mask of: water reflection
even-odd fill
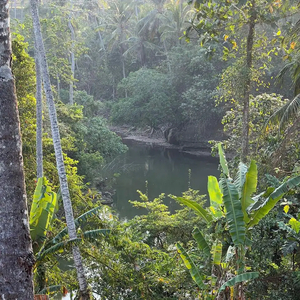
[[[162,193],[169,194],[180,195],[190,187],[199,190],[201,194],[207,194],[207,175],[219,176],[217,168],[218,164],[217,160],[209,157],[190,157],[176,150],[170,149],[160,149],[138,145],[129,145],[129,151],[121,157],[120,164],[123,165],[123,170],[120,175],[116,180],[116,192],[114,196],[114,205],[121,218],[131,218],[141,213],[138,209],[132,207],[128,200],[138,200],[138,195],[137,190],[144,192],[148,191],[149,198],[152,199]],[[170,198],[166,198],[165,202],[169,207],[172,212],[180,206]],[[191,176],[189,176],[189,170],[191,170]]]

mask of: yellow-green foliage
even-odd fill
[[[34,195],[30,213],[30,232],[33,243],[34,253],[38,252],[42,245],[43,245],[47,235],[47,233],[51,228],[52,221],[55,213],[58,209],[58,204],[57,193],[53,192],[51,188],[48,184],[48,180],[44,177],[38,178],[38,180]]]

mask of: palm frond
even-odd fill
[[[83,239],[88,240],[94,240],[102,236],[110,233],[110,230],[108,229],[96,229],[94,230],[90,230],[85,232],[81,235]]]
[[[299,94],[283,106],[273,113],[267,121],[265,126],[266,128],[268,124],[279,124],[279,134],[284,125],[285,126],[288,122],[289,122],[298,114],[300,106],[300,94]]]
[[[90,217],[97,215],[97,213],[101,210],[103,206],[98,206],[94,208],[93,208],[90,210],[81,215],[77,218],[75,220],[75,225],[77,229],[82,223],[87,221]],[[66,226],[65,228],[58,233],[52,240],[50,243],[54,244],[60,241],[68,234],[68,230]]]

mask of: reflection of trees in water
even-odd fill
[[[104,177],[111,177],[119,173],[127,173],[141,168],[141,164],[140,163],[130,162],[127,161],[127,158],[122,155],[121,155],[106,163],[103,167],[101,173],[103,178]]]

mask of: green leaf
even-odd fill
[[[281,221],[277,223],[279,228],[286,231],[290,234],[295,237],[296,235],[296,234],[295,230],[287,225]]]
[[[221,178],[220,183],[222,188],[224,205],[226,209],[226,218],[228,223],[229,229],[230,234],[235,245],[244,244],[246,228],[245,227],[244,216],[242,211],[241,202],[240,203],[238,192],[235,185],[228,180],[229,179]]]
[[[36,261],[40,262],[41,261],[47,256],[59,252],[60,250],[64,250],[71,246],[76,244],[77,245],[81,243],[83,239],[79,238],[75,238],[77,239],[68,240],[54,244],[53,246],[49,247],[48,248],[49,244],[45,245],[45,248],[42,248],[38,254],[36,256]]]
[[[229,171],[227,162],[225,156],[221,143],[219,143],[218,146],[218,150],[220,162],[222,169],[223,173],[228,177],[229,177]]]
[[[51,188],[48,183],[47,179],[44,177],[38,178],[38,180],[34,195],[30,213],[30,217],[29,221],[30,227],[30,232],[33,243],[34,253],[38,252],[43,245],[47,235],[47,231],[51,230],[51,225],[55,214],[58,209],[57,196],[55,192],[52,192]]]
[[[243,211],[245,223],[249,221],[248,215],[246,210],[254,202],[251,197],[252,194],[256,191],[257,187],[257,167],[256,163],[252,160],[250,164],[250,166],[247,173],[246,174],[245,182],[243,188],[241,198],[242,211]]]
[[[300,181],[300,176],[299,176],[292,178],[287,181],[274,190],[262,205],[257,208],[256,210],[251,213],[251,219],[249,223],[248,224],[248,228],[250,228],[259,223],[259,221],[269,213],[269,212],[283,196],[286,193],[291,189],[299,185]]]
[[[213,264],[215,265],[219,265],[221,264],[222,254],[222,243],[214,243],[211,251],[212,252],[212,256]]]
[[[89,217],[91,217],[98,214],[97,213],[104,207],[102,206],[98,206],[84,213],[74,220],[76,228],[78,228],[80,224],[87,221]],[[52,240],[53,245],[54,244],[60,241],[68,234],[68,230],[66,226],[65,228],[58,233]]]
[[[204,252],[207,256],[210,256],[210,248],[202,234],[198,228],[196,228],[193,230],[193,234],[192,234],[198,245],[198,248]]]
[[[208,211],[207,211],[203,208],[196,202],[188,199],[186,199],[182,197],[175,197],[174,199],[185,205],[190,208],[194,210],[194,212],[203,218],[206,222],[208,225],[211,221],[212,223],[212,218]]]
[[[292,218],[289,220],[289,224],[296,233],[298,234],[300,229],[300,222],[295,219],[296,218]]]
[[[252,280],[259,277],[259,272],[246,272],[248,273],[243,273],[236,276],[229,280],[225,283],[223,284],[219,290],[219,293],[225,289],[227,287],[231,287],[238,283],[243,282],[250,280]]]
[[[106,229],[94,229],[96,230],[92,230],[86,231],[81,235],[83,239],[89,240],[93,240],[92,241],[109,233],[110,233],[110,230]]]
[[[223,195],[221,192],[217,178],[213,176],[208,176],[208,190],[210,201],[210,205],[211,205],[210,209],[212,213],[214,218],[218,219],[218,218],[222,217],[223,214],[221,209],[221,205],[223,202]]]
[[[191,275],[192,279],[193,279],[200,289],[206,289],[206,288],[202,280],[202,277],[196,266],[194,262],[182,246],[178,243],[176,245],[178,252],[184,263],[186,267],[189,271]]]
[[[246,175],[248,170],[248,167],[243,163],[241,162],[240,161],[238,170],[234,183],[238,191],[240,199],[242,197],[242,193],[246,179]]]
[[[223,199],[222,197],[223,195],[220,189],[217,178],[214,176],[208,176],[208,191],[210,199],[211,206],[214,206],[213,202],[219,205],[220,205],[223,203]]]

